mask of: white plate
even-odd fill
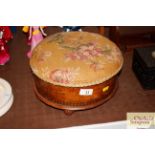
[[[6,113],[10,108],[13,102],[13,98],[14,98],[12,93],[12,89],[10,84],[5,80],[1,78],[0,79],[0,117]]]
[[[12,94],[12,89],[9,83],[5,80],[1,78],[0,79],[0,109],[2,107],[7,103],[8,103],[11,98]]]
[[[13,103],[14,98],[12,94],[11,97],[9,101],[3,105],[0,109],[0,117],[4,115],[11,107]]]

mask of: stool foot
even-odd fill
[[[64,110],[64,113],[67,115],[72,115],[74,111],[70,110]]]

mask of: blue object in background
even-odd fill
[[[81,28],[81,26],[63,26],[63,30],[67,32],[72,31],[79,31]]]
[[[17,31],[17,30],[16,26],[10,26],[11,31],[12,33],[16,33]]]

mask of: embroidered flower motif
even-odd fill
[[[76,75],[78,74],[79,68],[74,69],[72,68],[68,68],[64,69],[56,69],[52,71],[51,70],[49,77],[50,75],[50,80],[54,81],[55,82],[67,84],[73,81]]]
[[[47,60],[47,58],[49,58],[52,54],[52,52],[50,51],[45,51],[41,53],[40,54],[38,58],[38,61],[42,63],[43,62]]]
[[[95,72],[99,70],[103,70],[104,68],[104,63],[101,62],[91,61],[87,63],[91,66],[89,67],[95,71]]]
[[[102,49],[96,47],[96,45],[92,43],[87,43],[89,44],[79,46],[78,48],[70,53],[65,55],[67,61],[70,60],[88,60],[93,58],[94,57],[99,57],[103,55],[103,53]]]

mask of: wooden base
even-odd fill
[[[93,108],[102,104],[113,96],[116,91],[118,85],[117,84],[117,77],[114,77],[100,84],[95,85],[91,86],[83,87],[69,87],[57,86],[41,80],[37,77],[35,75],[35,85],[34,90],[38,98],[45,103],[56,108],[64,110],[65,114],[67,114],[69,115],[73,113],[73,111],[80,110],[84,110]],[[93,94],[88,96],[78,94],[81,89],[93,89]]]

